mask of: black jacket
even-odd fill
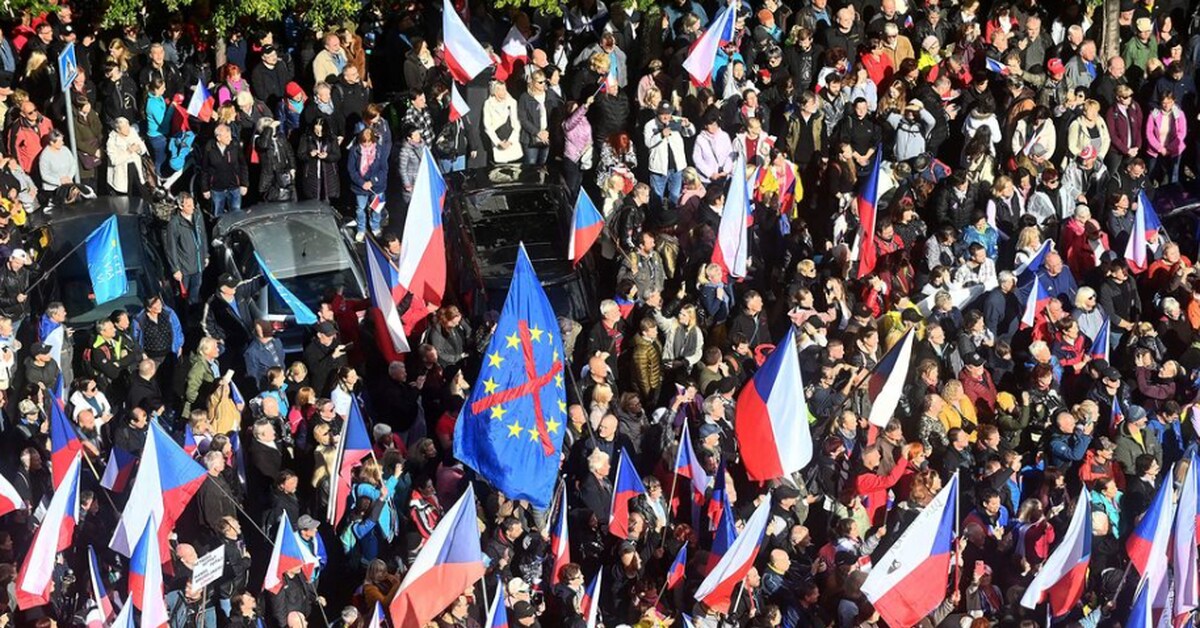
[[[295,576],[285,576],[280,590],[274,594],[267,593],[270,611],[269,617],[264,618],[273,626],[277,628],[284,628],[288,627],[287,616],[293,612],[299,612],[307,617],[316,599],[312,588],[304,579],[302,575]]]
[[[227,351],[237,349],[235,354],[240,359],[244,349],[253,337],[253,325],[262,317],[258,305],[251,297],[251,287],[245,283],[238,287],[234,297],[235,311],[233,305],[222,299],[219,293],[214,295],[206,302],[203,323],[203,331],[205,335],[225,342]]]
[[[314,339],[305,349],[303,353],[303,361],[309,370],[310,378],[310,384],[318,395],[327,395],[334,382],[334,378],[338,370],[348,362],[345,354],[334,358],[333,353],[338,346],[335,342],[326,347]]]
[[[286,97],[286,84],[292,80],[293,74],[291,69],[284,60],[280,59],[273,68],[269,68],[264,64],[260,64],[253,69],[250,75],[251,88],[254,95],[259,99],[263,101],[273,110],[279,101]]]
[[[117,118],[124,117],[132,124],[137,124],[140,119],[138,104],[138,90],[133,80],[127,75],[123,75],[116,81],[104,81],[100,87],[100,105],[101,120],[106,128],[115,128]]]
[[[18,295],[26,293],[30,282],[30,271],[27,265],[18,271],[13,271],[6,263],[0,270],[0,314],[16,321],[29,315],[29,300],[19,303],[17,299]]]
[[[240,143],[235,139],[222,150],[215,139],[209,141],[204,150],[201,162],[200,188],[202,192],[215,191],[226,191],[249,186],[249,178],[248,167]]]
[[[172,215],[165,228],[163,245],[167,261],[169,274],[178,271],[190,275],[201,273],[208,264],[209,254],[209,242],[203,218],[199,213],[193,213],[192,219],[187,219],[177,212]]]
[[[545,130],[549,130],[555,117],[554,113],[562,104],[561,100],[556,93],[546,90],[544,97],[544,104],[539,103],[530,93],[526,92],[519,97],[517,107],[518,119],[520,123],[520,143],[526,147],[537,145],[536,140],[537,133],[544,129],[540,124],[542,107],[544,107],[546,120]]]
[[[317,138],[311,130],[301,137],[296,155],[299,162],[297,174],[300,184],[299,192],[304,199],[316,198],[321,200],[336,198],[340,195],[340,180],[338,167],[341,151],[335,139],[329,135],[330,131],[326,129],[326,137]],[[312,151],[325,152],[326,157],[313,156]]]

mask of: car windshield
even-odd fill
[[[354,273],[350,250],[346,245],[337,222],[332,216],[305,213],[302,219],[289,217],[281,220],[266,220],[254,223],[243,228],[258,253],[276,278],[303,302],[315,311],[322,297],[337,286],[344,286],[346,298],[359,298],[363,297]],[[272,314],[289,314],[291,309],[271,290],[268,311]]]
[[[485,190],[466,196],[466,203],[477,248],[486,251],[515,246],[522,240],[528,245],[535,243],[552,243],[565,246],[561,233],[561,219],[558,213],[560,202],[553,188],[526,188],[509,190]]]

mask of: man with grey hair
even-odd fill
[[[212,201],[214,217],[218,217],[227,212],[236,212],[241,210],[243,197],[248,192],[249,178],[248,166],[240,146],[235,142],[230,128],[224,124],[218,124],[211,139],[201,154],[199,184],[203,197]]]
[[[612,501],[613,489],[609,476],[611,469],[611,457],[602,450],[597,449],[592,451],[587,457],[587,473],[581,481],[579,491],[581,500],[597,517],[602,527],[607,525],[610,515],[610,506]]]
[[[204,454],[203,461],[207,474],[195,496],[196,506],[194,510],[197,518],[195,522],[197,529],[210,544],[214,544],[221,538],[227,517],[237,517],[237,505],[232,496],[233,492],[222,477],[225,467],[225,457],[222,452],[214,450]]]
[[[593,326],[588,336],[586,349],[588,357],[603,355],[612,373],[617,374],[617,361],[625,343],[625,323],[619,305],[613,299],[605,299],[600,304],[601,320]]]
[[[1015,291],[1016,283],[1015,275],[1009,271],[1001,271],[998,275],[998,281],[999,285],[990,290],[984,297],[982,305],[982,311],[986,327],[994,333],[996,338],[1008,340],[1016,333],[1021,316],[1021,305]]]

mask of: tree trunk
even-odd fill
[[[1109,58],[1120,54],[1119,16],[1120,10],[1120,0],[1103,0],[1102,23],[1101,58],[1106,64]]]

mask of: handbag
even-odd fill
[[[510,119],[508,119],[497,129],[496,134],[503,141],[511,139],[514,129]]]
[[[79,155],[81,164],[82,164],[85,170],[95,170],[100,164],[100,160],[91,154],[89,153],[82,153]]]

